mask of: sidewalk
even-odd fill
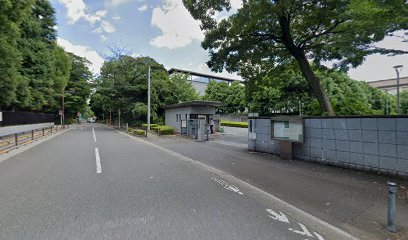
[[[263,190],[309,213],[362,239],[408,239],[408,185],[406,181],[396,180],[399,186],[397,206],[397,218],[398,234],[392,234],[386,231],[387,201],[387,182],[391,178],[367,173],[327,166],[301,161],[287,161],[276,156],[260,153],[252,153],[240,147],[230,146],[213,141],[199,143],[189,139],[176,136],[158,136],[150,134],[147,140],[188,157],[224,171]]]

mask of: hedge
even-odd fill
[[[150,124],[150,128],[152,129],[152,128],[160,126],[159,124]],[[145,129],[147,129],[147,124],[142,124],[142,128]]]
[[[173,127],[169,126],[159,126],[158,129],[158,133],[161,135],[170,135],[174,134],[175,130]]]
[[[221,126],[235,127],[242,128],[248,128],[248,122],[235,122],[225,121],[221,121]]]
[[[132,132],[134,135],[145,135],[145,130],[135,129],[133,129]]]

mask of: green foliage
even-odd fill
[[[2,56],[0,60],[0,89],[2,93],[0,97],[0,108],[29,111],[56,112],[60,107],[62,91],[68,83],[71,67],[70,58],[62,48],[58,47],[56,43],[55,18],[55,11],[48,0],[30,0],[26,1],[18,0],[12,1],[6,0],[2,0],[0,4],[0,55]]]
[[[401,114],[408,114],[408,90],[407,90],[400,92],[400,108]]]
[[[166,69],[152,58],[144,57],[135,58],[125,55],[118,55],[105,62],[101,70],[101,74],[96,83],[96,91],[91,98],[91,106],[95,113],[99,116],[107,112],[111,112],[115,113],[120,109],[122,113],[121,117],[124,121],[131,122],[142,121],[146,122],[147,108],[147,82],[148,66],[151,66],[151,122],[159,122],[164,114],[163,106],[184,101],[190,101],[199,97],[187,79],[185,75],[176,74],[173,76],[169,77]]]
[[[245,103],[245,87],[238,82],[234,82],[230,85],[224,81],[222,82],[210,81],[203,97],[204,100],[217,101],[224,103],[226,106],[217,108],[219,111],[225,113],[236,113],[245,111],[246,104]]]
[[[70,60],[72,66],[70,74],[69,80],[66,87],[64,87],[65,91],[64,93],[65,99],[65,113],[67,119],[72,118],[76,118],[78,112],[82,113],[83,118],[93,117],[93,113],[89,107],[87,101],[89,99],[91,92],[91,86],[90,82],[92,79],[92,74],[89,69],[90,62],[84,58],[77,56],[73,54],[69,54]]]
[[[21,33],[20,27],[22,23],[30,13],[32,4],[33,4],[34,0],[29,1],[17,0],[1,0],[0,3],[0,67],[0,75],[0,109],[10,107],[16,103],[24,107],[28,105],[30,100],[29,97],[30,94],[27,81],[20,75],[19,71],[21,67],[21,53],[18,48],[18,43]],[[20,96],[16,95],[20,92]],[[18,96],[20,99],[17,100]]]
[[[311,90],[299,71],[294,65],[288,64],[287,65],[275,68],[273,73],[265,74],[249,80],[247,84],[247,99],[250,112],[258,112],[262,115],[269,115],[275,113],[299,113],[299,105],[301,106],[303,114],[310,115],[324,115],[317,100],[313,95]],[[325,69],[323,68],[315,68],[314,70],[319,78],[322,79],[322,86],[330,97],[333,107],[337,114],[342,115],[357,115],[384,114],[385,108],[385,102],[386,94],[370,86],[366,83],[353,80],[348,77],[344,72]],[[392,108],[390,113],[395,112]],[[391,96],[389,100],[393,101]]]
[[[142,135],[145,135],[145,130],[138,129],[134,129],[130,132],[133,133],[135,135],[140,135],[138,136]]]
[[[225,121],[221,121],[221,126],[235,127],[242,128],[248,128],[248,122],[237,122]]]
[[[306,79],[322,110],[334,114],[330,102],[322,88],[320,80],[310,65],[309,60],[318,66],[325,61],[333,61],[336,67],[346,69],[350,66],[355,67],[362,63],[366,56],[374,53],[387,54],[397,54],[408,53],[400,50],[379,48],[374,44],[395,31],[408,28],[408,7],[404,1],[362,0],[336,0],[324,1],[302,0],[260,1],[243,1],[243,7],[228,17],[221,20],[217,20],[218,13],[230,9],[230,1],[226,0],[217,1],[209,0],[196,1],[192,0],[183,0],[184,4],[194,18],[201,21],[201,27],[205,34],[205,38],[201,45],[210,53],[210,60],[207,64],[213,71],[221,71],[225,68],[231,72],[238,72],[246,79],[250,79],[263,72],[268,72],[278,66],[295,60],[297,65],[301,71],[301,76]],[[263,90],[270,93],[270,89]]]
[[[159,126],[158,129],[158,133],[161,135],[170,135],[174,134],[175,131],[174,127],[168,126]]]
[[[150,124],[151,129],[154,128],[158,127],[160,125],[156,124]],[[148,125],[149,124],[142,124],[142,128],[145,129],[147,129]]]

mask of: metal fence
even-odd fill
[[[55,122],[57,119],[57,115],[55,114],[35,113],[29,112],[18,112],[4,111],[0,111],[0,127],[3,126],[21,125],[30,124],[44,123]]]

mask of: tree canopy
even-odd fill
[[[402,54],[407,52],[393,49],[378,48],[374,44],[397,30],[408,29],[408,3],[403,0],[330,0],[321,1],[309,0],[277,0],[243,1],[242,7],[228,17],[221,20],[217,19],[217,13],[226,10],[230,10],[230,0],[215,1],[211,0],[183,0],[184,4],[194,18],[201,21],[201,27],[205,32],[205,38],[202,44],[203,48],[209,51],[210,56],[209,67],[215,71],[221,71],[225,68],[231,72],[239,72],[245,79],[295,60],[304,78],[317,99],[323,112],[334,115],[334,111],[331,102],[323,88],[320,80],[311,66],[310,61],[316,66],[320,66],[323,61],[333,61],[335,67],[346,69],[350,66],[355,67],[362,63],[366,56],[373,53],[390,54]]]
[[[322,111],[316,98],[307,84],[300,71],[294,63],[276,68],[273,74],[264,74],[250,79],[247,83],[247,99],[249,111],[256,112],[265,115],[269,115],[275,113],[300,113],[308,115],[321,115]],[[347,74],[341,71],[319,68],[314,70],[316,74],[322,81],[322,86],[330,98],[334,109],[339,115],[356,115],[379,114],[385,114],[386,108],[386,101],[389,101],[389,113],[396,113],[395,96],[387,95],[379,90],[372,87],[366,83],[350,79]]]
[[[109,59],[102,67],[100,76],[96,81],[96,90],[91,99],[91,106],[93,111],[101,118],[113,114],[113,116],[118,115],[120,109],[122,118],[129,122],[134,121],[142,121],[146,122],[148,84],[147,86],[148,70],[149,65],[151,69],[151,116],[153,121],[162,121],[164,112],[162,107],[166,105],[196,99],[198,96],[191,84],[187,82],[187,76],[180,74],[173,75],[169,77],[166,69],[160,64],[150,57],[139,57],[135,58],[127,55],[119,55]]]
[[[221,81],[223,82],[210,81],[203,97],[206,100],[217,101],[221,102],[226,105],[223,107],[219,107],[218,110],[223,113],[233,113],[244,112],[246,108],[245,95],[245,87],[238,82],[234,82],[229,86],[227,82]]]

